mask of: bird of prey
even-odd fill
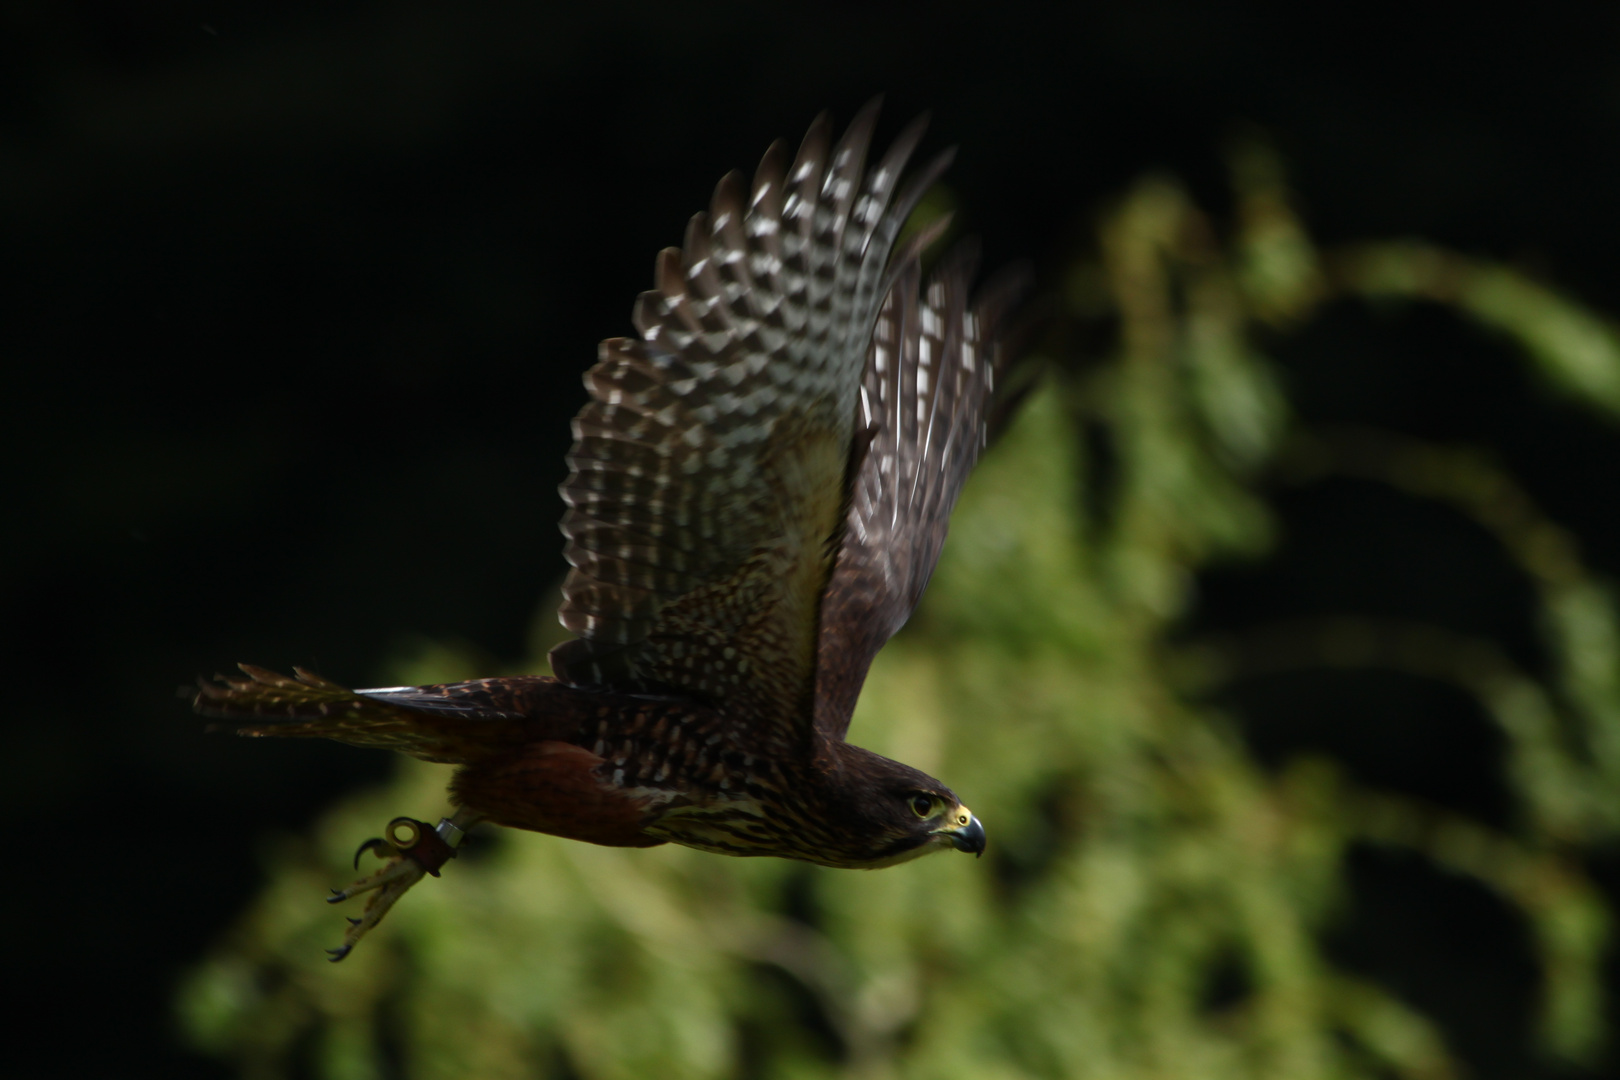
[[[943,782],[844,740],[856,699],[875,653],[907,620],[934,569],[958,492],[987,440],[996,374],[1009,350],[1004,327],[1021,285],[1009,275],[972,295],[973,256],[946,255],[925,280],[919,260],[943,222],[895,247],[909,214],[951,160],[949,150],[900,183],[925,124],[920,117],[868,168],[875,101],[836,140],[825,114],[814,122],[795,157],[778,141],[749,182],[735,172],[720,182],[708,211],[692,217],[683,246],[658,255],[654,289],[639,296],[632,318],[639,337],[606,339],[585,379],[590,398],[574,421],[562,526],[569,570],[559,619],[576,636],[550,653],[553,675],[351,691],[301,669],[292,678],[243,664],[244,677],[201,682],[193,704],[250,736],[322,737],[459,766],[449,786],[454,813],[435,826],[403,816],[365,845],[384,865],[328,899],[373,894],[331,958],[341,960],[423,874],[437,875],[474,823],[486,822],[610,846],[677,844],[735,856],[769,855],[846,868],[883,868],[943,849],[982,853],[984,827]]]

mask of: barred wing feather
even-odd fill
[[[877,109],[869,105],[835,144],[826,117],[817,120],[790,164],[780,144],[767,154],[750,188],[734,173],[718,186],[710,210],[693,218],[682,250],[668,249],[658,257],[654,290],[639,297],[633,318],[641,337],[604,341],[598,363],[586,376],[590,399],[575,421],[570,475],[562,487],[569,573],[559,618],[578,638],[552,651],[558,677],[576,685],[690,694],[781,725],[785,735],[804,729],[813,685],[818,615],[847,501],[847,476],[871,331],[888,279],[890,249],[906,216],[949,159],[935,159],[895,198],[898,179],[920,136],[921,123],[910,126],[875,168],[864,167]]]
[[[1002,362],[1001,323],[1024,287],[1022,275],[1000,276],[971,303],[969,292],[976,261],[973,251],[962,249],[946,259],[919,293],[920,269],[915,257],[900,264],[874,328],[860,394],[860,418],[868,443],[853,479],[845,533],[822,606],[815,691],[815,728],[824,738],[843,739],[869,665],[879,649],[910,617],[936,566],[959,492],[988,440],[995,379]]]

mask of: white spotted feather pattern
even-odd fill
[[[1026,286],[1021,274],[1003,274],[974,298],[969,294],[977,257],[970,248],[947,257],[919,293],[920,268],[915,258],[901,261],[874,328],[860,393],[859,420],[867,444],[852,481],[846,528],[822,607],[814,701],[815,727],[827,738],[843,738],[872,657],[904,625],[920,598],[937,563],[958,494],[986,444],[996,375],[1005,359],[1001,333],[1005,317]]]
[[[808,715],[820,611],[850,495],[848,468],[857,432],[872,422],[862,396],[885,392],[867,368],[878,312],[897,275],[907,282],[901,306],[921,326],[916,294],[918,241],[890,263],[891,248],[913,206],[950,160],[942,154],[899,190],[899,178],[923,131],[921,120],[908,127],[875,167],[865,168],[877,108],[865,108],[834,145],[826,116],[817,119],[790,164],[780,142],[765,156],[750,186],[735,172],[719,184],[708,212],[692,217],[682,249],[665,249],[656,261],[655,288],[639,297],[632,317],[641,338],[609,339],[585,379],[592,398],[576,419],[562,526],[571,565],[559,618],[579,638],[553,650],[553,666],[560,678],[577,685],[691,693],[797,725]],[[923,352],[938,356],[942,337],[924,335]]]

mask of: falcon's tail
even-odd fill
[[[248,737],[328,738],[351,745],[397,750],[428,761],[461,764],[505,743],[497,724],[523,719],[521,712],[501,708],[503,697],[509,700],[515,684],[550,682],[542,679],[505,679],[453,685],[353,691],[297,667],[293,679],[253,665],[237,665],[247,677],[200,680],[192,704],[197,712],[228,721],[210,730],[227,729]],[[491,693],[498,686],[504,693]]]

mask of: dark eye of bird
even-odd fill
[[[918,817],[925,818],[929,816],[935,807],[936,799],[927,795],[919,794],[912,797],[910,801],[911,807]]]

